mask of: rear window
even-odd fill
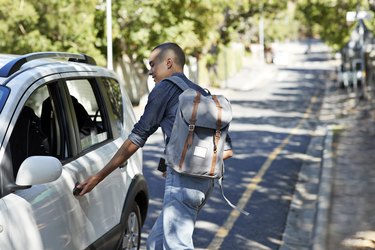
[[[115,126],[118,133],[119,134],[121,133],[123,118],[123,106],[122,99],[121,90],[120,86],[118,82],[112,79],[107,79],[106,77],[103,81],[106,90],[108,95],[112,110],[114,118]]]

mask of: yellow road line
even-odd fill
[[[291,137],[295,135],[297,131],[302,125],[305,120],[309,118],[309,117],[312,112],[312,108],[313,104],[317,101],[317,96],[313,96],[310,100],[310,103],[308,107],[305,111],[303,116],[297,125],[297,126],[292,129],[290,133],[282,142],[278,147],[274,149],[272,153],[268,157],[266,161],[265,161],[256,175],[247,186],[245,191],[242,195],[237,205],[238,208],[245,210],[245,206],[249,201],[253,193],[256,189],[258,185],[262,180],[263,177],[273,162],[281,152],[285,146],[289,143]],[[219,229],[207,249],[219,249],[225,238],[226,238],[240,214],[237,210],[233,209],[229,216],[223,225]]]

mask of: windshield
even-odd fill
[[[10,91],[10,89],[4,86],[0,86],[0,114],[2,110],[9,95]]]

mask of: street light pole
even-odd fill
[[[112,15],[111,0],[106,0],[106,22],[107,40],[107,68],[111,70],[113,70],[113,58],[112,39]]]
[[[260,51],[260,62],[263,63],[264,63],[265,55],[264,50],[265,52],[264,35],[264,22],[263,11],[261,14],[259,25],[259,33]]]
[[[261,4],[260,11],[259,29],[259,36],[260,52],[259,54],[260,58],[259,58],[261,63],[264,63],[265,55],[264,51],[265,47],[264,40],[264,23],[263,8],[263,4]]]

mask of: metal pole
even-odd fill
[[[265,55],[264,51],[265,47],[264,42],[264,24],[263,9],[262,11],[259,24],[259,34],[260,50],[260,62],[263,63],[264,63],[264,59]]]
[[[362,19],[360,21],[359,19],[360,24],[359,31],[360,36],[361,56],[361,69],[360,67],[361,73],[361,81],[363,92],[363,97],[366,98],[367,98],[366,73],[365,68],[366,70],[365,51],[365,32],[364,23]]]
[[[361,8],[360,1],[361,0],[357,0],[356,13],[356,19],[358,20],[359,28],[358,33],[359,33],[360,53],[360,57],[361,65],[360,69],[361,73],[362,95],[361,97],[366,98],[367,98],[366,80],[365,67],[366,69],[365,62],[365,47],[364,49],[365,43],[365,36],[364,21],[362,17],[359,17],[359,13]],[[354,72],[357,73],[357,69],[354,69]]]
[[[112,17],[111,4],[111,0],[106,0],[106,17],[107,43],[107,68],[111,70],[113,70],[113,58],[112,39]]]

